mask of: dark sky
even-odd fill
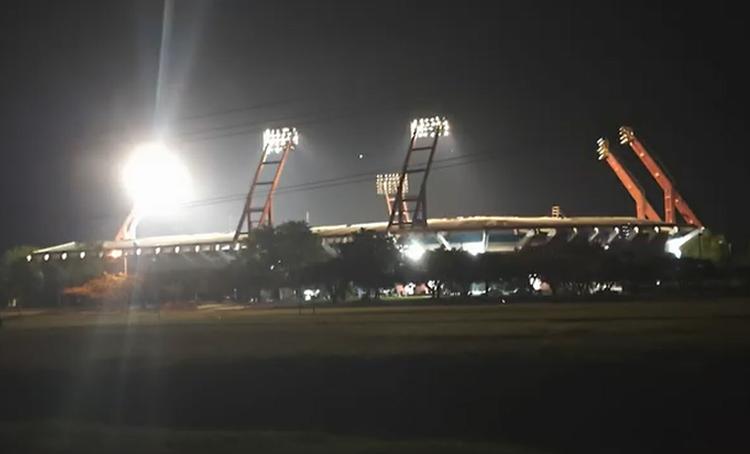
[[[491,2],[415,2],[403,1],[258,1],[176,2],[171,41],[166,58],[163,108],[172,139],[194,175],[196,206],[166,219],[149,219],[143,223],[142,235],[232,230],[240,212],[241,198],[259,156],[260,132],[266,126],[298,125],[303,143],[289,162],[275,206],[277,221],[309,217],[312,225],[383,220],[385,205],[374,193],[374,179],[340,178],[399,169],[405,151],[409,119],[417,115],[448,114],[455,134],[441,146],[437,159],[449,159],[430,177],[429,216],[488,214],[543,215],[556,203],[569,215],[632,214],[633,204],[610,170],[595,159],[595,140],[603,134],[616,143],[618,125],[629,124],[666,165],[689,204],[709,227],[740,241],[750,224],[746,201],[745,128],[747,28],[741,13],[718,1],[691,7],[671,2]],[[40,245],[113,236],[128,208],[118,170],[133,144],[150,139],[153,125],[162,11],[160,2],[39,2],[6,3],[0,16],[1,203],[0,248],[19,243]],[[659,211],[661,194],[629,150],[618,148],[620,157],[640,179]],[[306,191],[302,183],[329,181]]]

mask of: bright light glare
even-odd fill
[[[177,156],[168,149],[163,143],[155,142],[137,146],[123,170],[123,178],[129,195],[133,201],[135,209],[139,216],[164,212],[175,208],[189,199],[191,190],[190,177],[187,169]]]
[[[450,126],[446,117],[435,116],[424,118],[414,119],[411,123],[411,134],[417,138],[430,137],[435,137],[436,133],[439,136],[448,136],[450,133]]]
[[[666,252],[671,254],[677,258],[681,258],[682,254],[681,248],[685,244],[700,233],[700,230],[696,229],[683,236],[676,238],[668,239],[665,244],[665,248]]]
[[[474,242],[470,243],[464,243],[462,246],[464,250],[468,253],[473,256],[484,253],[485,251],[485,247],[484,242]]]
[[[273,153],[280,154],[289,144],[293,147],[299,144],[299,136],[296,128],[283,127],[285,128],[270,129],[266,129],[263,134],[263,145],[266,150],[266,154]]]
[[[416,262],[420,261],[424,255],[426,251],[424,247],[419,243],[414,241],[404,247],[402,253],[410,260]]]

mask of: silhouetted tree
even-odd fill
[[[319,238],[311,232],[306,223],[294,221],[282,224],[276,227],[262,227],[251,232],[246,243],[247,247],[242,254],[238,261],[245,286],[253,295],[258,296],[261,289],[270,289],[278,299],[280,287],[298,288],[302,284],[305,275],[304,270],[314,263],[323,261],[326,257]]]
[[[440,248],[426,253],[424,259],[427,265],[427,276],[434,282],[430,290],[434,298],[440,298],[446,287],[458,289],[462,295],[467,295],[471,284],[476,275],[473,257],[468,253],[461,249],[447,249],[441,246]]]
[[[396,265],[399,257],[399,253],[393,240],[385,234],[362,230],[353,235],[351,241],[338,245],[341,261],[342,272],[345,279],[364,289],[369,297],[377,298],[379,288],[392,285],[395,280]]]

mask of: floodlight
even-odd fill
[[[634,132],[632,128],[625,126],[619,127],[619,137],[620,143],[624,145],[632,142],[635,138]]]
[[[434,117],[430,117],[414,119],[411,123],[411,133],[413,137],[417,138],[443,136],[448,136],[450,133],[450,126],[446,117],[432,116]]]
[[[378,195],[393,195],[397,193],[400,180],[400,173],[389,173],[387,174],[377,174],[376,179],[376,189]],[[408,175],[404,175],[403,194],[408,193]]]
[[[137,146],[123,169],[123,178],[128,192],[134,204],[134,210],[137,216],[149,215],[170,210],[187,201],[190,195],[190,177],[187,169],[177,156],[165,144],[158,142],[153,142]]]
[[[599,160],[605,160],[608,156],[610,152],[609,145],[609,141],[603,138],[597,139],[597,151]]]
[[[263,144],[266,154],[271,153],[279,154],[289,145],[292,149],[299,144],[299,136],[296,128],[283,127],[285,128],[266,129],[263,134]]]

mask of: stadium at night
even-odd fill
[[[509,253],[531,247],[541,247],[558,242],[582,242],[596,244],[605,249],[612,247],[666,252],[680,258],[682,245],[703,231],[703,226],[661,168],[629,128],[620,127],[620,143],[631,148],[651,174],[664,193],[664,215],[659,215],[648,201],[641,186],[617,159],[604,138],[597,142],[598,159],[607,163],[633,200],[635,216],[566,216],[558,206],[553,206],[549,215],[534,217],[502,216],[472,216],[448,218],[427,218],[427,182],[434,156],[438,153],[440,138],[450,134],[450,125],[445,117],[434,116],[412,120],[411,135],[402,169],[398,172],[376,175],[376,193],[385,200],[387,221],[315,226],[311,228],[325,246],[347,241],[355,233],[362,230],[392,234],[407,257],[417,261],[425,251],[441,248],[463,250],[473,255],[488,253]],[[203,256],[224,258],[219,263],[229,260],[245,247],[244,241],[253,229],[273,225],[273,199],[286,163],[299,143],[299,133],[295,127],[265,130],[259,161],[235,231],[230,232],[142,237],[136,236],[136,228],[141,219],[156,211],[171,209],[187,200],[189,189],[189,177],[176,156],[162,144],[146,144],[136,149],[124,172],[134,203],[133,208],[113,240],[70,242],[36,250],[27,257],[28,261],[100,259],[125,261],[129,258],[183,255],[190,258]],[[215,259],[204,261],[187,260],[187,263],[203,266]],[[335,248],[327,247],[328,251],[335,255]]]

